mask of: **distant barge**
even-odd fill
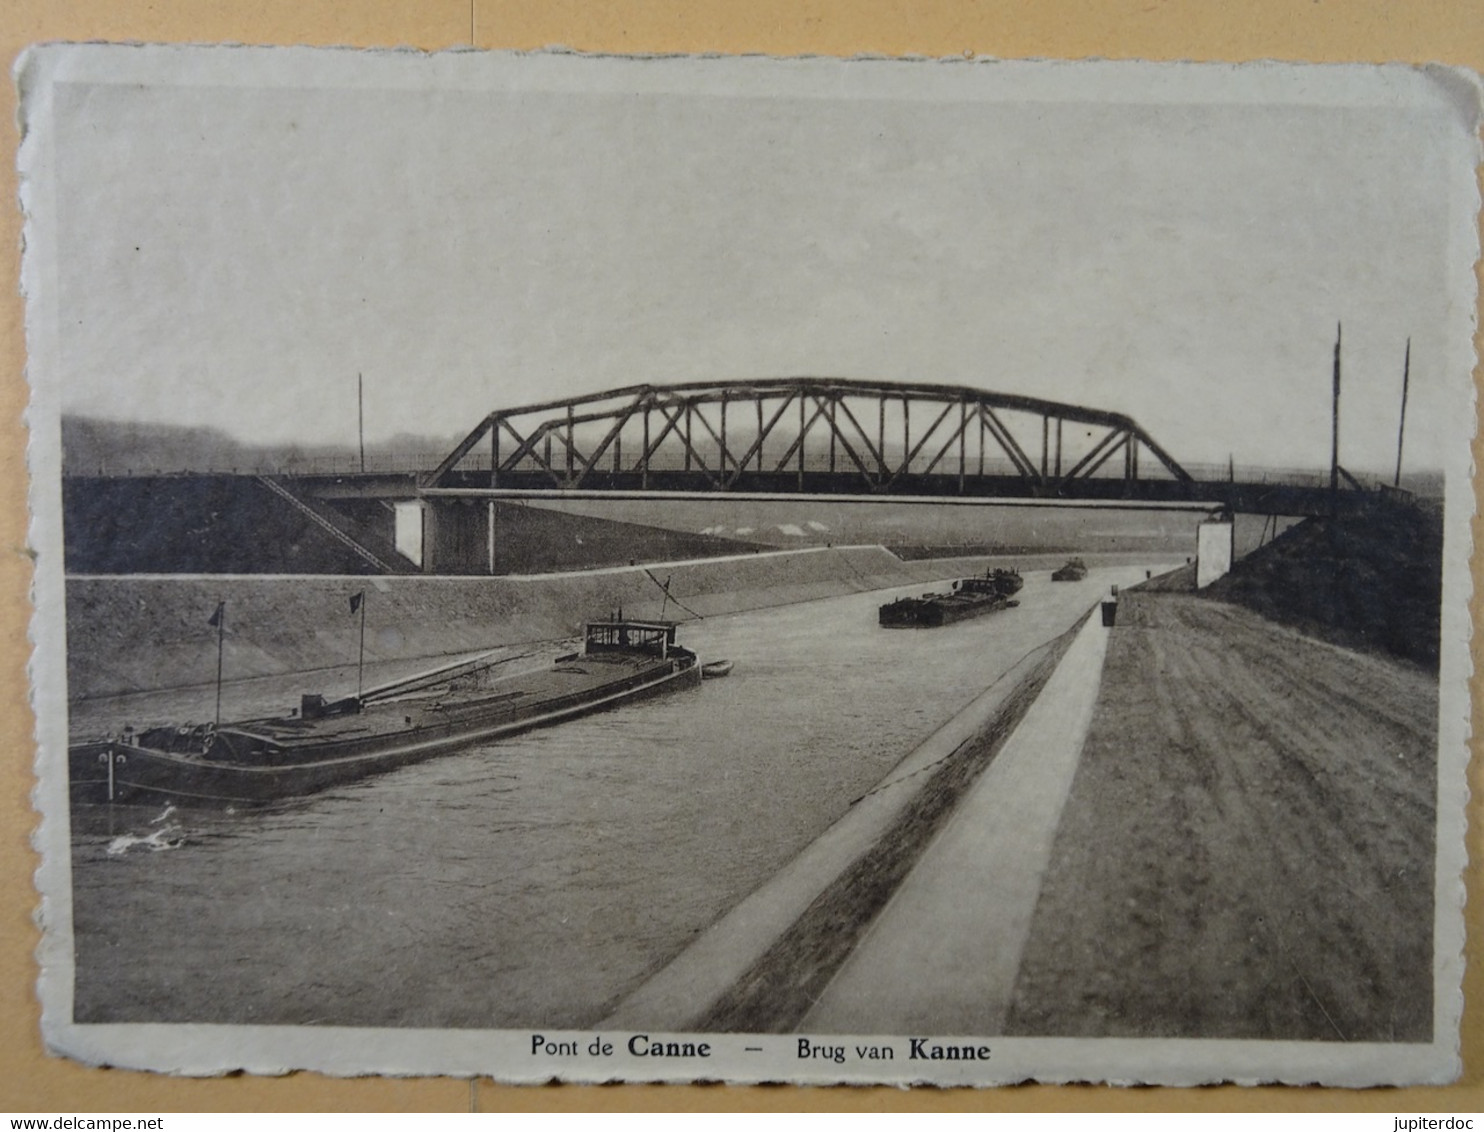
[[[1022,588],[1023,580],[1017,570],[995,569],[980,576],[954,581],[951,592],[903,598],[881,606],[879,610],[879,625],[889,628],[920,628],[935,627],[980,616],[1020,604],[1012,597]]]
[[[582,651],[560,658],[548,668],[500,677],[492,673],[496,662],[486,657],[444,667],[354,696],[332,701],[306,694],[297,713],[228,724],[154,728],[74,745],[69,750],[70,793],[75,804],[176,802],[185,805],[263,804],[301,796],[463,748],[701,683],[702,668],[695,653],[676,644],[675,623],[616,619],[586,624]]]
[[[1086,578],[1088,571],[1087,567],[1081,558],[1071,558],[1051,575],[1051,580],[1055,582],[1080,581]]]

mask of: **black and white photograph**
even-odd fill
[[[502,1081],[699,1081],[995,1085],[1022,1082],[1419,1084],[1455,1079],[1462,1004],[1479,85],[1470,73],[1422,67],[1022,62],[46,45],[20,61],[32,523],[42,1026],[50,1050],[82,1062],[196,1075],[234,1071],[482,1075]]]

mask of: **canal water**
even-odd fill
[[[683,692],[427,762],[276,808],[228,813],[157,808],[87,807],[74,813],[73,872],[77,1020],[508,1028],[588,1026],[826,829],[921,741],[1035,648],[1076,623],[1113,585],[1143,579],[1144,570],[1124,567],[1093,571],[1083,582],[1052,584],[1047,573],[1028,573],[1018,608],[933,631],[887,631],[876,626],[877,606],[908,591],[882,591],[692,622],[682,628],[682,641],[708,659],[731,658],[733,675]]]

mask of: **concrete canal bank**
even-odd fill
[[[694,944],[626,999],[602,1025],[606,1029],[652,1026],[694,1031],[786,1032],[795,1028],[829,986],[945,822],[951,820],[964,791],[978,779],[1041,692],[1075,634],[1075,627],[1035,650],[903,759],[879,784],[853,802],[844,816],[776,875],[700,936]]]
[[[215,677],[217,635],[207,624],[219,602],[226,602],[225,670],[229,681],[355,664],[360,624],[348,609],[351,595],[367,592],[366,663],[436,657],[525,642],[558,640],[578,633],[581,623],[623,609],[628,615],[688,620],[933,581],[978,571],[1005,558],[968,558],[904,561],[878,545],[765,553],[558,574],[481,577],[414,576],[359,578],[337,576],[173,575],[71,576],[66,583],[69,699],[209,684]],[[1061,563],[1057,555],[1015,559],[1022,569],[1046,569]],[[1087,556],[1090,562],[1122,560],[1130,556]]]

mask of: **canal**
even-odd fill
[[[888,631],[876,626],[876,607],[908,590],[879,591],[687,623],[680,639],[707,659],[731,658],[733,675],[690,690],[403,769],[273,809],[226,813],[157,808],[84,808],[74,812],[73,871],[77,1020],[505,1028],[589,1026],[821,833],[919,743],[1030,651],[1071,626],[1114,584],[1141,580],[1145,571],[1123,567],[1094,570],[1082,583],[1051,583],[1046,572],[1028,573],[1018,608],[936,630]],[[93,701],[88,715],[106,716],[110,705]]]

